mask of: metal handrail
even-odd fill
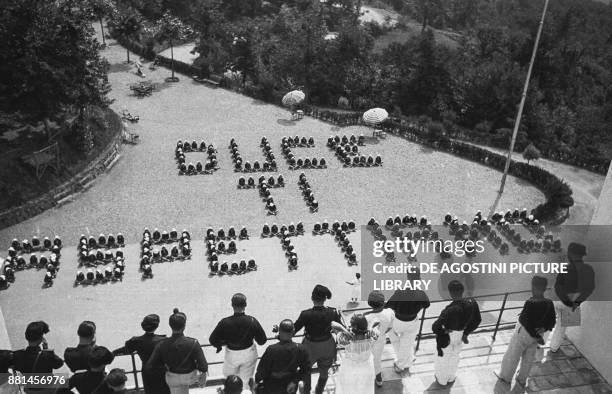
[[[480,313],[495,312],[499,312],[496,322],[479,326],[475,332],[488,332],[493,331],[492,338],[495,342],[497,334],[500,329],[508,329],[515,326],[515,322],[502,322],[502,316],[505,311],[520,309],[523,306],[510,307],[506,307],[509,296],[515,294],[531,293],[531,289],[530,290],[517,291],[474,296],[471,298],[499,297],[503,296],[501,308],[484,310]],[[421,340],[435,337],[433,331],[424,333],[423,328],[425,320],[430,320],[437,319],[437,316],[425,316],[428,308],[421,311],[419,331],[417,335],[415,351],[419,350]],[[138,374],[143,372],[136,368],[136,361],[135,357],[137,353],[133,352],[128,355],[118,355],[117,357],[131,356],[132,371],[126,371],[126,374],[132,374],[134,377],[135,387],[132,389],[140,390]],[[352,313],[371,310],[373,308],[367,307],[361,307],[357,308],[351,308],[340,310],[342,314]],[[430,304],[434,304],[452,301],[451,299],[443,299],[439,300],[433,301]],[[207,385],[220,384],[220,380],[207,380]],[[207,365],[216,365],[223,364],[223,361],[210,361]],[[201,344],[202,348],[212,347],[211,343]],[[294,338],[303,338],[304,334],[294,335]],[[272,340],[277,339],[276,337],[268,337],[267,340]],[[342,350],[342,346],[337,349]]]

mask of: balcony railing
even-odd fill
[[[498,308],[481,310],[481,313],[498,313],[495,323],[481,324],[475,333],[492,332],[492,341],[495,341],[499,330],[514,328],[515,321],[502,322],[504,312],[512,310],[522,309],[522,306],[507,306],[510,295],[531,293],[530,290],[519,291],[489,294],[477,296],[473,296],[474,299],[501,297],[501,306]],[[416,341],[416,351],[420,346],[421,340],[436,337],[432,331],[423,331],[424,324],[426,320],[434,320],[438,318],[437,314],[428,316],[427,311],[432,307],[422,310],[420,318],[420,323]],[[140,377],[142,370],[137,368],[136,357],[136,353],[117,357],[130,357],[132,368],[125,373],[133,376],[134,384],[133,389],[138,390],[142,389]],[[350,315],[359,312],[364,312],[372,309],[368,307],[362,307],[360,308],[351,308],[342,310],[343,315]],[[223,382],[219,379],[209,379],[206,385],[218,385]],[[437,304],[452,301],[448,299],[432,301],[431,304]],[[224,363],[222,361],[209,361],[207,365],[219,365]],[[203,348],[213,347],[209,343],[201,345]],[[301,338],[305,335],[301,334],[294,337]],[[268,340],[273,340],[277,337],[269,337]],[[337,348],[342,351],[342,346]]]

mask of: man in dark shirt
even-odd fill
[[[502,361],[500,373],[495,373],[501,381],[509,385],[511,382],[520,360],[520,367],[516,379],[519,384],[526,388],[526,380],[536,356],[537,344],[544,345],[543,333],[552,330],[555,324],[556,315],[554,306],[552,301],[544,297],[548,282],[546,278],[535,276],[532,280],[532,297],[526,301],[519,317],[519,321],[515,328],[513,335]]]
[[[310,379],[311,362],[307,351],[303,346],[292,341],[295,330],[294,324],[291,320],[287,319],[281,322],[278,327],[279,334],[278,335],[279,342],[268,347],[264,353],[259,363],[255,377],[255,381],[258,386],[264,385],[261,392],[265,394],[296,393],[300,381],[304,382]]]
[[[234,311],[233,315],[222,319],[217,325],[211,334],[209,340],[210,344],[217,349],[217,352],[221,351],[222,346],[226,346],[223,368],[223,373],[225,377],[232,375],[238,375],[242,380],[246,389],[250,381],[253,377],[258,356],[257,349],[254,340],[260,345],[264,345],[267,339],[266,334],[258,321],[253,317],[245,314],[245,310],[247,305],[247,300],[245,294],[237,293],[231,298],[231,304]]]
[[[567,273],[558,274],[555,283],[555,292],[560,301],[555,303],[557,322],[551,335],[550,348],[552,352],[557,352],[562,342],[565,335],[566,328],[562,322],[562,316],[574,313],[579,313],[579,306],[593,293],[595,286],[595,275],[593,269],[590,265],[584,263],[583,258],[586,254],[586,247],[578,243],[570,243],[568,246],[567,255],[569,262]]]
[[[79,326],[77,332],[79,339],[78,346],[66,348],[64,353],[64,357],[66,364],[72,372],[74,372],[88,369],[88,358],[91,351],[95,345],[96,324],[91,321],[83,321]]]
[[[96,346],[90,353],[88,357],[88,370],[74,374],[68,381],[68,387],[71,391],[74,387],[80,394],[91,394],[98,389],[103,383],[106,376],[105,369],[106,365],[111,364],[114,359],[114,355],[106,348],[101,346]]]
[[[416,336],[419,328],[419,321],[418,316],[420,311],[429,307],[430,303],[429,299],[426,293],[420,290],[397,290],[388,300],[385,307],[393,310],[395,315],[389,337],[395,351],[394,369],[397,373],[401,374],[409,370],[413,363],[414,359],[414,352]],[[411,281],[420,280],[420,272],[416,269],[414,273],[408,273],[407,278]]]
[[[197,382],[201,388],[205,386],[207,377],[208,365],[200,344],[196,339],[184,336],[184,331],[186,324],[186,315],[175,308],[169,319],[169,324],[172,330],[172,336],[161,341],[155,348],[144,369],[147,373],[153,371],[163,365],[166,367],[166,382],[170,389],[171,394],[189,394],[189,386]]]
[[[44,335],[49,332],[49,326],[43,321],[37,321],[28,324],[25,333],[25,337],[28,342],[28,347],[22,350],[15,351],[13,355],[13,369],[22,373],[50,373],[59,368],[63,365],[63,360],[55,354],[53,350],[49,349]]]
[[[473,298],[463,298],[464,287],[462,283],[456,280],[449,282],[448,289],[453,301],[445,307],[436,321],[432,324],[432,329],[438,338],[444,338],[444,341],[437,341],[448,343],[445,347],[439,346],[438,353],[434,363],[435,375],[438,384],[445,386],[453,383],[455,379],[463,343],[468,343],[468,336],[478,327],[481,322],[481,314],[477,303]]]
[[[167,337],[164,335],[158,335],[154,333],[158,327],[160,319],[158,315],[154,314],[146,315],[141,323],[141,327],[145,331],[144,335],[133,337],[126,341],[124,347],[117,349],[112,352],[116,355],[137,353],[141,360],[141,365],[146,365],[157,344]],[[147,394],[169,394],[169,389],[165,380],[165,369],[160,366],[159,368],[146,372],[143,371],[142,376],[144,389]]]

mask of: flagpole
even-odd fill
[[[512,155],[514,148],[523,112],[528,90],[533,67],[538,49],[545,18],[549,2],[549,0],[545,0],[544,6],[536,37],[530,62],[524,86],[518,111],[515,121],[513,132],[509,149],[501,182],[499,193],[503,193]]]

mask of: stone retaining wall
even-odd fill
[[[122,133],[118,133],[109,144],[107,148],[82,171],[75,175],[72,179],[57,187],[47,192],[41,196],[17,207],[12,208],[0,213],[0,229],[5,228],[33,217],[51,208],[69,200],[70,196],[75,193],[82,191],[99,175],[104,172],[115,163],[120,156],[120,151],[122,139]]]

